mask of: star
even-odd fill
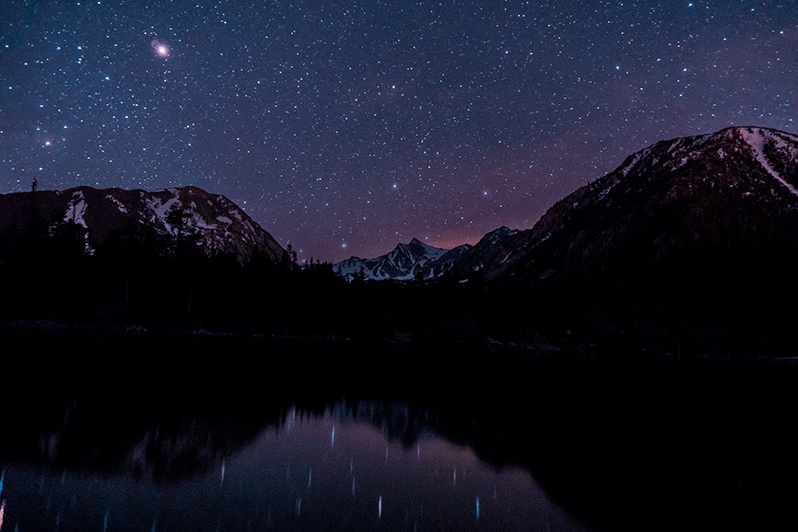
[[[151,41],[151,45],[157,56],[163,58],[168,58],[171,52],[170,47],[166,44],[162,42],[157,39]]]

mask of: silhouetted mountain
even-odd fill
[[[471,254],[473,246],[469,244],[463,244],[445,252],[437,258],[431,260],[422,266],[419,273],[418,278],[426,280],[439,278],[447,274],[454,269],[455,265],[460,263],[463,258]]]
[[[674,338],[693,335],[696,329],[715,337],[742,335],[764,339],[771,334],[780,336],[790,329],[798,286],[794,273],[798,268],[798,136],[761,127],[732,127],[714,133],[662,141],[629,156],[616,170],[576,190],[550,208],[531,229],[514,231],[503,227],[486,235],[481,241],[428,259],[403,279],[454,279],[465,285],[475,280],[491,289],[494,305],[503,305],[523,293],[529,302],[515,319],[520,323],[547,321],[598,330],[634,331],[643,336]],[[366,279],[396,278],[387,268],[375,276],[366,267]]]
[[[88,187],[79,187],[61,191],[43,191],[0,195],[0,234],[5,239],[21,237],[34,224],[52,234],[65,224],[75,224],[85,230],[85,250],[91,254],[104,244],[114,232],[125,231],[133,234],[148,233],[167,238],[191,238],[206,256],[232,255],[240,262],[244,262],[255,252],[275,262],[283,260],[284,250],[271,235],[250,218],[246,213],[224,196],[211,194],[194,186],[156,191],[109,189],[96,189]]]
[[[685,322],[732,331],[738,325],[746,329],[783,331],[798,291],[794,273],[798,267],[798,136],[758,127],[733,127],[714,133],[659,142],[628,157],[618,169],[579,189],[553,206],[533,228],[502,239],[484,269],[485,281],[495,286],[533,287],[543,294],[551,310],[584,315],[594,323],[608,322],[625,327],[681,327]]]
[[[290,283],[281,278],[293,268],[287,253],[269,234],[227,198],[190,187],[155,192],[82,187],[61,191],[39,191],[0,195],[0,317],[11,319],[45,319],[157,324],[163,326],[210,324],[241,325],[248,321],[275,325],[277,314],[261,304],[264,298],[280,298]]]
[[[518,230],[512,230],[506,227],[502,227],[488,233],[473,246],[469,246],[465,249],[461,246],[451,251],[460,250],[460,252],[449,257],[441,257],[449,261],[442,265],[437,263],[433,265],[438,274],[448,273],[466,279],[474,275],[481,275],[486,271],[491,271],[499,266],[508,259],[513,250],[513,246],[515,242],[514,236],[518,234]]]
[[[798,204],[798,136],[762,128],[729,128],[713,134],[663,141],[632,155],[615,171],[579,189],[553,206],[532,229],[515,234],[510,256],[487,268],[486,275],[492,279],[510,276],[531,281],[591,275],[598,270],[606,269],[616,254],[635,248],[647,257],[640,265],[653,266],[689,251],[704,254],[735,250],[740,246],[762,245],[766,241],[783,238],[778,231],[795,222],[793,214]]]

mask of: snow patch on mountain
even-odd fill
[[[129,213],[127,208],[124,204],[111,194],[108,194],[104,197],[118,208],[121,213],[125,214]]]
[[[86,228],[87,226],[84,218],[87,207],[86,201],[82,191],[79,190],[74,192],[68,203],[68,207],[63,219],[64,222],[71,222]]]
[[[765,146],[766,142],[771,142],[775,143],[777,148],[783,148],[787,145],[775,135],[767,135],[761,128],[746,128],[740,130],[742,137],[751,148],[753,149],[756,159],[769,174],[782,184],[793,194],[798,196],[798,190],[779,174],[773,167],[769,161],[765,153]]]

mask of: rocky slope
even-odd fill
[[[243,262],[256,252],[274,262],[282,260],[285,252],[273,237],[226,197],[209,193],[196,187],[188,187],[154,191],[78,187],[59,191],[42,191],[0,195],[0,235],[7,239],[17,238],[36,225],[51,233],[64,224],[76,224],[84,229],[86,251],[92,253],[106,242],[112,233],[122,231],[134,233],[144,230],[166,238],[191,238],[207,256],[230,255]]]
[[[557,316],[591,330],[620,330],[652,341],[704,343],[700,348],[729,352],[746,347],[760,351],[780,350],[794,341],[795,301],[798,294],[798,192],[798,136],[765,128],[736,127],[709,134],[659,142],[631,156],[615,171],[583,187],[554,205],[532,229],[516,233],[497,256],[507,256],[483,270],[487,284],[533,290],[542,316]]]
[[[611,267],[623,269],[646,267],[665,266],[687,253],[710,256],[722,252],[735,253],[782,242],[787,237],[782,231],[793,225],[798,202],[798,137],[779,131],[752,127],[725,129],[713,134],[663,141],[632,155],[615,171],[579,189],[553,206],[532,229],[515,234],[511,257],[485,272],[490,279],[513,277],[531,282],[550,279],[592,276]]]

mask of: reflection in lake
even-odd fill
[[[7,502],[4,530],[473,530],[578,530],[583,529],[550,501],[527,471],[515,466],[498,470],[483,463],[469,447],[456,445],[428,433],[409,445],[393,439],[367,419],[375,405],[359,402],[353,406],[338,402],[319,416],[291,408],[279,426],[266,427],[251,443],[217,463],[212,470],[170,483],[156,483],[152,478],[84,471],[53,471],[19,463],[6,464],[3,496]]]
[[[537,350],[503,347],[291,341],[264,338],[79,332],[0,331],[4,351],[0,376],[0,493],[1,531],[98,530],[561,530],[755,530],[789,530],[798,528],[798,367],[791,360],[773,361],[719,357],[690,358],[625,350]]]

